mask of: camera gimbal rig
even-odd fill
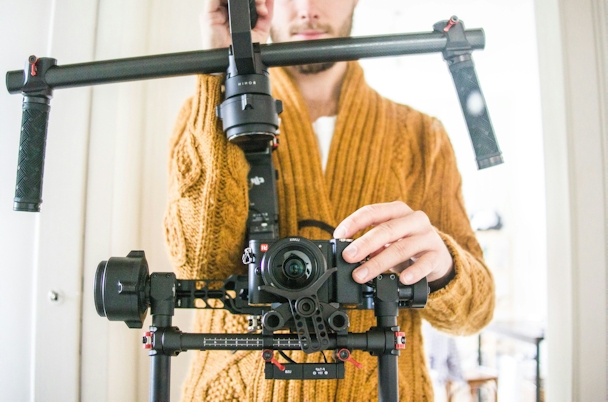
[[[365,350],[378,357],[379,401],[398,401],[397,362],[399,352],[405,345],[405,338],[397,325],[398,308],[424,308],[428,294],[426,279],[412,286],[400,285],[395,274],[382,275],[365,285],[356,284],[350,275],[357,264],[347,264],[341,256],[348,240],[313,241],[299,237],[279,239],[275,175],[271,154],[278,144],[276,140],[282,104],[271,97],[267,67],[351,60],[362,58],[441,51],[452,72],[480,169],[503,162],[477,80],[471,56],[472,50],[484,47],[483,30],[467,30],[455,17],[435,24],[433,33],[335,39],[266,45],[252,43],[250,30],[257,20],[254,0],[229,0],[232,47],[223,49],[59,66],[54,59],[31,56],[23,71],[9,71],[5,79],[10,93],[23,93],[23,115],[14,210],[39,212],[40,208],[46,135],[52,91],[57,88],[200,73],[227,72],[225,87],[226,100],[216,109],[228,139],[241,147],[251,167],[249,179],[257,178],[263,185],[251,186],[248,224],[249,245],[242,260],[249,267],[248,276],[234,274],[225,280],[177,280],[174,273],[149,273],[143,251],[133,251],[126,257],[112,258],[99,264],[94,287],[96,310],[110,320],[123,321],[131,328],[141,328],[148,309],[152,316],[152,325],[143,339],[151,357],[150,401],[169,401],[170,358],[186,350],[261,350],[267,379],[318,379],[343,378],[345,361],[357,364],[350,356],[351,350]],[[172,326],[174,308],[223,308],[234,314],[248,314],[250,319],[250,334],[187,334]],[[334,363],[318,364],[280,363],[274,358],[274,351],[301,350],[307,353],[334,350]],[[349,318],[343,309],[347,306],[363,309],[374,309],[377,325],[364,333],[348,333]],[[467,108],[471,96],[482,101],[481,108]],[[291,334],[274,334],[277,330],[290,328]]]

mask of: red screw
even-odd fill
[[[444,29],[444,32],[448,32],[451,28],[453,26],[458,23],[459,20],[458,19],[456,16],[452,16],[448,22],[448,23]]]
[[[31,68],[30,73],[32,76],[36,76],[37,75],[37,71],[36,64],[38,60],[38,59],[35,55],[31,55],[28,59],[28,61],[30,65]]]
[[[351,362],[353,364],[359,369],[363,368],[362,367],[362,364],[358,362],[353,359],[349,350],[344,348],[344,349],[339,350],[337,354],[338,359],[345,361]]]
[[[262,353],[262,357],[265,362],[268,362],[273,364],[278,367],[280,371],[285,371],[285,366],[280,363],[275,359],[272,351],[268,349],[264,349]]]

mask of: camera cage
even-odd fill
[[[353,350],[367,351],[378,357],[379,401],[398,400],[397,357],[405,345],[405,334],[399,331],[397,320],[399,308],[424,308],[428,294],[426,279],[412,286],[400,285],[396,274],[381,275],[365,285],[356,284],[350,275],[357,264],[348,264],[341,260],[341,252],[348,242],[337,239],[325,241],[296,238],[279,239],[275,173],[271,155],[276,146],[282,102],[271,97],[267,67],[351,60],[367,57],[442,52],[452,74],[480,169],[502,163],[502,156],[494,135],[486,105],[473,113],[465,107],[470,96],[483,99],[471,56],[472,51],[485,46],[483,30],[466,30],[456,17],[434,24],[434,32],[355,38],[344,38],[266,45],[252,43],[250,30],[257,18],[254,0],[229,0],[229,17],[233,44],[230,48],[59,66],[53,58],[30,56],[24,69],[6,72],[6,83],[9,93],[23,93],[23,117],[20,143],[32,146],[20,147],[14,210],[40,212],[46,134],[53,89],[190,74],[226,72],[226,99],[215,111],[222,121],[228,139],[242,148],[251,167],[249,177],[265,184],[252,187],[249,194],[251,206],[247,223],[249,244],[243,255],[243,263],[248,265],[248,275],[233,275],[223,280],[178,280],[174,273],[149,273],[144,251],[133,251],[125,257],[114,257],[100,263],[95,276],[94,296],[97,313],[113,321],[123,321],[131,328],[141,328],[149,308],[153,323],[142,338],[151,358],[150,401],[169,400],[170,357],[187,350],[261,350],[266,378],[283,379],[343,378],[345,361],[360,366],[350,355]],[[249,330],[258,333],[238,334],[188,334],[171,325],[175,308],[225,309],[231,313],[250,315]],[[293,290],[289,280],[281,285],[266,264],[271,258],[265,254],[289,246],[291,241],[309,245],[308,264],[300,254],[304,266],[295,266],[291,276],[300,276],[302,267],[312,270],[310,278]],[[325,364],[320,372],[316,364],[280,363],[274,358],[274,351],[302,350],[308,354],[333,349],[334,362]],[[364,333],[349,333],[347,308],[374,309],[377,324]],[[274,332],[284,328],[292,329],[290,334]],[[314,272],[313,263],[325,266]]]

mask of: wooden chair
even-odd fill
[[[497,402],[497,397],[498,375],[495,370],[484,366],[480,366],[472,370],[465,370],[463,373],[463,377],[470,389],[471,399],[473,402],[477,401],[478,391],[483,388],[485,389],[489,389],[493,396],[493,402]],[[452,384],[448,382],[446,385],[446,393],[448,402],[454,402],[455,393],[451,386]]]

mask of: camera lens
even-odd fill
[[[274,262],[274,266],[270,268],[275,281],[275,285],[278,284],[287,289],[302,289],[313,283],[317,276],[317,271],[316,266],[310,256],[302,249],[287,248],[279,252]]]
[[[306,269],[304,261],[296,255],[287,259],[283,265],[283,269],[288,278],[297,279],[301,277],[306,273]]]
[[[265,254],[262,260],[261,265],[262,276],[265,283],[281,289],[295,291],[305,289],[314,283],[327,269],[327,263],[323,255],[316,244],[309,240],[297,237],[295,238],[284,238],[271,245],[269,249]]]

